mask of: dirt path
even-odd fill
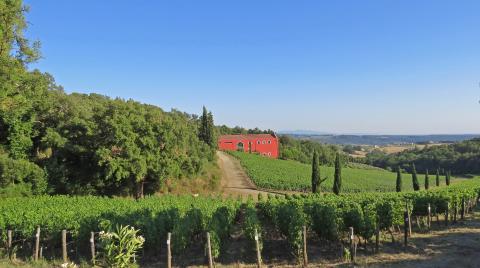
[[[380,254],[374,257],[364,259],[364,266],[375,267],[474,267],[480,267],[480,262],[478,259],[478,252],[480,248],[480,212],[478,208],[474,215],[470,216],[467,220],[451,226],[450,228],[441,227],[434,225],[434,230],[430,232],[420,233],[416,233],[411,240],[411,245],[407,251],[397,250],[391,248],[387,248]]]
[[[239,161],[230,155],[223,152],[219,151],[217,152],[218,160],[218,164],[222,171],[222,177],[221,182],[222,188],[224,193],[228,195],[232,194],[237,196],[248,197],[248,195],[252,195],[256,200],[259,193],[267,194],[267,192],[257,190],[256,186],[250,179],[244,170],[241,166]]]

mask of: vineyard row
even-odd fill
[[[92,232],[99,232],[112,225],[129,225],[138,229],[145,238],[144,256],[153,255],[165,249],[165,241],[171,232],[172,253],[177,256],[193,245],[206,242],[206,232],[210,237],[212,258],[218,258],[224,251],[229,241],[234,227],[241,227],[244,237],[261,252],[265,236],[275,233],[287,241],[293,254],[302,259],[305,235],[304,227],[312,234],[323,240],[332,241],[348,241],[349,233],[352,227],[356,235],[370,242],[379,231],[387,231],[404,226],[404,214],[407,209],[409,217],[422,217],[444,215],[449,216],[463,215],[476,205],[480,194],[480,181],[472,180],[456,184],[449,187],[427,191],[400,193],[368,193],[348,194],[337,196],[332,194],[314,195],[270,196],[255,203],[251,198],[245,202],[233,198],[177,196],[149,197],[139,201],[94,197],[69,197],[63,196],[4,199],[0,201],[0,226],[1,238],[5,246],[15,247],[18,255],[30,256],[35,247],[38,228],[41,227],[41,244],[45,246],[44,255],[58,256],[67,229],[69,243],[76,244],[76,256],[90,257],[89,245]]]

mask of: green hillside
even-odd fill
[[[253,154],[235,152],[231,153],[238,158],[252,180],[259,188],[281,190],[306,191],[310,191],[311,183],[311,166],[294,161],[286,160],[272,159]],[[395,191],[396,177],[396,173],[381,170],[369,169],[360,169],[346,167],[342,169],[343,187],[343,192],[386,192]],[[321,186],[322,191],[327,192],[332,191],[334,167],[321,166],[321,178],[329,177]],[[403,174],[403,191],[412,191],[412,179],[410,174]],[[430,175],[430,187],[435,187],[435,175]],[[419,173],[419,180],[423,189],[424,179],[424,175]],[[445,179],[442,175],[441,180],[441,185],[445,185]]]

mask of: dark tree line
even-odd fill
[[[415,149],[389,155],[381,151],[375,151],[367,155],[364,163],[379,167],[394,170],[397,166],[411,173],[412,169],[411,163],[415,163],[418,170],[424,172],[427,170],[436,170],[440,168],[443,175],[447,170],[455,174],[480,174],[480,139],[470,140],[448,145],[431,146],[420,149]]]
[[[328,145],[313,141],[296,139],[285,135],[286,136],[280,136],[280,158],[287,160],[293,160],[308,164],[311,162],[311,158],[315,150],[318,155],[319,165],[334,166],[338,150],[340,149],[334,145]],[[343,164],[347,158],[346,154],[340,154]]]
[[[13,0],[0,3],[0,13],[2,17],[0,39],[0,194],[12,193],[25,195],[46,193],[69,194],[133,195],[139,196],[156,191],[167,178],[191,177],[201,173],[206,162],[214,160],[215,141],[212,114],[208,112],[201,118],[174,110],[167,112],[155,106],[144,104],[131,100],[115,99],[95,94],[67,94],[55,82],[52,76],[37,70],[30,71],[27,66],[39,58],[38,43],[31,43],[22,35],[26,25],[25,16],[26,9],[20,0]]]
[[[269,129],[267,130],[262,130],[258,128],[251,129],[247,129],[239,126],[231,127],[229,127],[225,125],[222,125],[217,127],[219,134],[222,135],[242,134],[272,134],[276,133],[274,131]]]

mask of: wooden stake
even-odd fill
[[[67,247],[67,232],[66,230],[62,230],[62,252],[63,262],[66,263],[68,262]]]
[[[409,215],[408,211],[405,211],[404,214],[404,245],[406,249],[408,245],[409,227]]]
[[[307,247],[307,231],[306,226],[303,226],[303,255],[304,267],[307,267],[308,265]]]
[[[448,228],[449,222],[449,218],[448,220],[449,214],[449,202],[447,202],[447,208],[445,212],[445,226],[447,226]]]
[[[96,261],[95,243],[95,233],[93,232],[91,232],[90,242],[91,260],[92,264],[95,265]]]
[[[40,227],[37,227],[35,238],[35,242],[34,257],[34,261],[38,261],[39,257],[40,245]]]
[[[209,268],[213,268],[213,262],[211,249],[210,234],[211,233],[207,232],[207,246],[208,254]]]
[[[430,217],[432,217],[431,212],[431,206],[429,202],[428,207],[428,214],[427,223],[429,231],[431,227],[432,218]]]
[[[350,251],[351,259],[352,263],[355,263],[355,258],[354,253],[355,249],[354,240],[355,240],[354,233],[354,228],[352,227],[349,228],[350,232]]]
[[[420,223],[420,218],[421,217],[417,216],[415,217],[418,229],[422,230],[420,229],[422,229]]]
[[[456,202],[455,201],[454,210],[453,223],[456,224],[457,222],[458,206]]]
[[[412,234],[411,218],[411,216],[409,210],[408,202],[407,204],[406,202],[406,208],[408,219],[408,234],[411,238]]]
[[[167,238],[167,267],[170,268],[172,267],[172,263],[171,246],[171,233],[168,233]]]
[[[8,230],[7,233],[7,249],[9,252],[12,248],[12,244],[13,238],[12,240],[13,235],[13,231],[12,230]]]
[[[259,237],[258,234],[257,229],[255,229],[255,241],[256,245],[257,261],[257,268],[261,268],[262,264],[261,252],[260,247]]]

